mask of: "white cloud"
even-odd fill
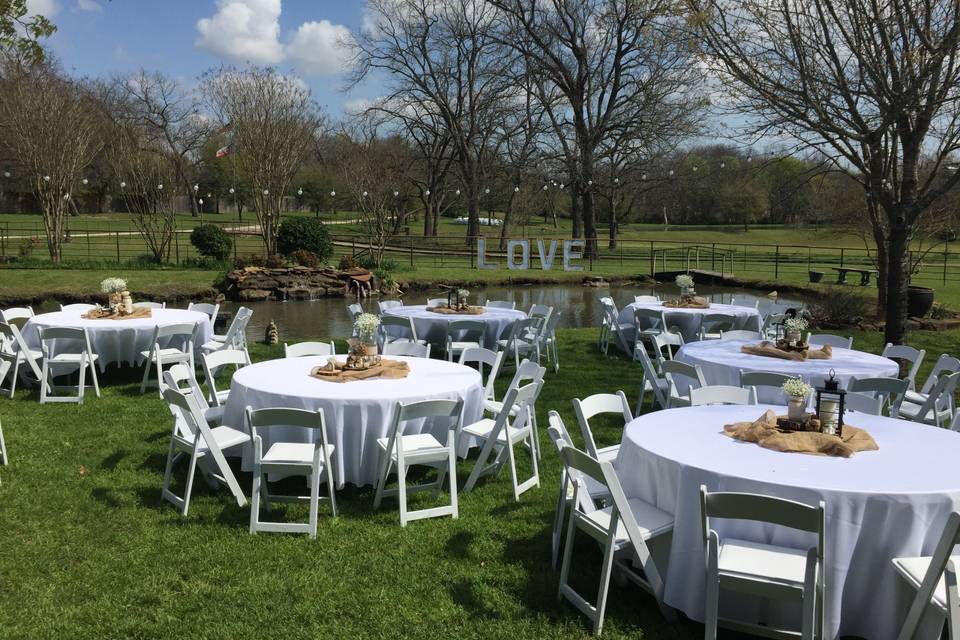
[[[199,19],[196,26],[201,35],[195,43],[196,47],[214,54],[238,60],[264,64],[275,64],[284,60],[284,52],[279,40],[279,19],[281,12],[281,0],[217,0],[217,11],[212,17]]]
[[[103,7],[100,3],[95,0],[77,0],[77,6],[81,11],[90,12],[96,12],[98,13],[103,11]]]
[[[49,18],[57,14],[59,10],[59,6],[57,0],[27,0],[27,11],[28,15],[40,15]]]
[[[287,45],[285,50],[289,59],[299,71],[308,75],[332,75],[347,69],[350,53],[346,44],[353,39],[347,26],[333,24],[325,19],[318,22],[306,22],[301,24]]]

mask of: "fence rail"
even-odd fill
[[[838,269],[874,269],[875,251],[862,247],[848,247],[728,242],[715,243],[687,242],[651,238],[619,240],[615,249],[608,248],[605,239],[599,240],[597,257],[581,260],[585,270],[614,275],[644,275],[695,268],[748,278],[797,283],[809,281],[810,272],[820,272],[824,282],[836,281]],[[118,225],[89,226],[71,230],[63,249],[63,260],[78,268],[135,263],[151,252],[135,227]],[[425,238],[415,235],[398,235],[387,242],[385,254],[394,270],[421,269],[475,269],[477,260],[475,238],[468,242],[463,234]],[[41,261],[48,257],[42,225],[0,223],[0,256],[32,257]],[[943,285],[960,282],[960,253],[945,245],[925,254],[913,279],[914,284]],[[221,224],[234,240],[234,258],[265,254],[257,226],[234,222]],[[337,257],[347,255],[360,256],[371,251],[370,241],[363,235],[330,227]],[[177,228],[170,246],[169,263],[185,266],[200,257],[189,241],[190,228]],[[506,255],[497,249],[498,239],[488,237],[486,259],[506,270]],[[531,243],[530,267],[535,273],[541,266],[536,241]],[[562,238],[555,238],[559,242],[553,268],[562,269]],[[40,262],[20,259],[24,266]]]

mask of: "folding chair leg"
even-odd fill
[[[317,534],[318,510],[320,477],[319,472],[319,467],[315,466],[311,478],[312,484],[311,488],[309,514],[310,539],[315,539]]]
[[[380,473],[378,479],[374,502],[374,510],[379,509],[384,494],[386,481],[392,464],[390,458],[390,454],[387,450],[382,450],[381,453]]]
[[[455,445],[452,441],[449,445],[449,488],[453,519],[458,519],[458,501],[457,488],[456,465],[456,449]],[[2,438],[2,433],[0,433],[0,438]]]
[[[188,470],[187,481],[184,497],[184,501],[182,511],[182,515],[184,516],[188,515],[188,511],[192,490],[197,462],[196,451],[191,456]]]
[[[5,466],[9,464],[9,460],[6,448],[2,429],[2,425],[0,425],[0,465]]]
[[[604,551],[604,555],[597,600],[594,622],[594,634],[598,636],[601,634],[605,611],[605,607],[609,590],[610,581],[614,557],[614,542],[613,537],[615,534],[615,528],[607,542],[606,547]]]
[[[47,402],[48,391],[52,386],[52,379],[50,376],[49,366],[45,358],[42,370],[41,392],[40,403],[42,404]]]
[[[406,467],[403,460],[398,459],[397,467],[398,485],[398,492],[401,526],[401,527],[405,527],[407,523],[407,506],[406,483]]]
[[[164,475],[162,487],[162,496],[166,497],[170,492],[169,488],[172,475],[172,470],[175,460],[178,455],[175,449],[175,444],[172,438],[171,440]]]
[[[252,490],[251,495],[251,508],[249,524],[249,534],[256,534],[258,530],[257,524],[259,523],[259,511],[261,484],[261,475],[257,469],[254,469]]]
[[[717,549],[715,539],[708,542],[711,546],[710,552],[708,556],[708,564],[706,590],[705,611],[705,617],[704,621],[705,627],[705,640],[717,640],[719,586],[718,577],[718,568],[717,564],[718,560],[716,553]]]
[[[158,353],[156,360],[157,385],[158,389],[158,393],[161,399],[163,398],[163,391],[162,362],[160,357]],[[196,371],[192,367],[191,371]]]
[[[564,588],[567,586],[567,580],[572,557],[573,543],[576,529],[575,520],[575,505],[574,505],[569,516],[566,535],[566,540],[564,546],[561,568],[558,590],[558,601],[562,601]]]
[[[558,497],[551,532],[551,554],[552,566],[556,568],[559,557],[560,546],[564,516],[566,511],[568,481],[566,471],[563,470],[561,480],[561,488]]]
[[[78,404],[82,405],[84,400],[85,392],[86,365],[85,358],[81,358],[81,363],[78,378]]]
[[[96,363],[91,359],[89,363],[90,372],[96,397],[100,398],[101,396],[98,378],[98,375],[96,371]]]
[[[149,378],[150,372],[152,367],[152,363],[149,357],[144,364],[144,371],[141,384],[140,391],[141,395],[145,393],[146,388]]]

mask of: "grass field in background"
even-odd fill
[[[263,635],[287,638],[593,638],[587,621],[570,605],[556,602],[557,574],[550,566],[550,529],[561,466],[545,430],[547,410],[558,410],[580,443],[570,398],[623,389],[634,402],[641,369],[623,357],[604,357],[596,351],[596,329],[558,330],[562,366],[559,374],[549,371],[537,406],[542,451],[541,486],[513,501],[508,476],[485,480],[472,493],[461,493],[459,519],[430,519],[400,529],[395,500],[386,500],[382,511],[372,511],[373,490],[349,488],[337,494],[341,515],[334,520],[321,504],[317,540],[300,535],[247,534],[249,507],[239,508],[226,491],[211,491],[200,479],[186,519],[159,498],[172,418],[156,394],[138,395],[139,371],[109,371],[100,400],[89,394],[85,405],[39,405],[34,394],[20,390],[15,399],[0,398],[0,413],[11,459],[10,467],[0,467],[0,502],[3,506],[3,543],[0,547],[0,573],[12,587],[0,590],[4,638],[181,638],[184,634],[226,640]],[[682,621],[674,628],[665,623],[651,598],[635,586],[612,586],[603,638],[702,638],[702,626]],[[601,553],[594,541],[579,535],[572,576],[577,589],[594,597]],[[960,353],[960,332],[913,332],[913,344],[929,351],[920,379],[924,379],[939,352]],[[620,442],[621,428],[598,419],[593,427],[600,446]],[[882,348],[881,334],[853,332],[856,347],[878,353]],[[276,508],[282,519],[305,518],[305,504]],[[254,360],[280,357],[280,347],[251,346]],[[463,482],[472,467],[472,460],[458,462],[458,475]],[[251,475],[238,473],[241,486],[250,494]],[[183,466],[177,474],[182,489]]]

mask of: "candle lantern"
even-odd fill
[[[447,290],[447,307],[450,309],[454,309],[458,308],[458,300],[457,289],[454,287],[452,287]]]
[[[822,387],[815,388],[816,400],[816,414],[821,424],[824,433],[830,433],[842,437],[843,419],[845,408],[845,396],[847,392],[840,388],[839,384],[835,377],[835,372],[832,368],[829,373],[829,377],[824,383]]]

